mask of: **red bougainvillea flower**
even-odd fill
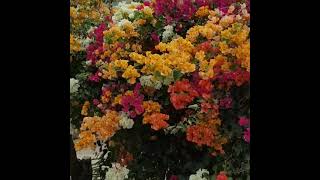
[[[192,84],[193,88],[197,91],[202,98],[207,99],[211,98],[212,88],[213,90],[213,85],[210,79],[206,80],[201,79],[198,72],[194,72],[192,75]]]
[[[219,102],[220,107],[226,109],[230,109],[232,106],[232,98],[228,97],[221,99]]]
[[[205,99],[207,99],[211,98],[211,94],[213,86],[210,80],[200,80],[197,85],[197,90],[201,96]]]
[[[247,126],[249,123],[249,119],[245,117],[240,117],[239,120],[239,122],[238,122],[240,126]]]
[[[176,109],[182,109],[188,104],[194,100],[194,98],[198,96],[198,92],[194,89],[193,88],[189,81],[190,80],[184,79],[181,81],[176,81],[174,85],[170,85],[168,89],[168,91],[170,94],[170,100],[175,108]]]
[[[213,53],[215,54],[215,53],[219,52],[219,49],[215,47],[214,48],[211,44],[211,41],[206,41],[202,43],[201,43],[195,47],[194,51],[193,52],[195,53],[199,51],[201,51]]]
[[[144,3],[142,3],[146,6],[150,6],[151,3],[148,1],[144,1]]]
[[[219,106],[215,104],[204,102],[202,102],[201,105],[201,111],[199,112],[204,113],[209,113],[209,112],[213,115],[215,114],[217,116],[219,112]]]
[[[106,16],[105,19],[107,22],[112,22],[112,18],[109,14],[109,16]]]
[[[245,70],[239,70],[235,72],[235,76],[234,79],[237,86],[241,86],[243,84],[247,82],[249,82],[250,78],[250,72],[249,72]]]
[[[206,145],[210,147],[213,146],[214,135],[211,129],[202,125],[192,125],[187,128],[187,140],[195,143],[199,146]]]
[[[118,161],[122,166],[128,165],[129,162],[133,160],[133,155],[130,153],[126,151],[121,151],[119,156]]]
[[[228,177],[227,177],[225,172],[223,171],[222,170],[216,178],[216,180],[228,180]]]
[[[169,180],[178,180],[178,176],[175,175],[171,175]]]
[[[250,143],[250,128],[247,128],[245,132],[244,133],[244,137],[243,135],[244,140],[248,143]]]
[[[247,71],[242,69],[239,69],[233,72],[227,72],[220,74],[222,75],[217,76],[217,79],[219,83],[219,87],[222,88],[224,87],[228,89],[230,86],[234,85],[234,84],[238,86],[238,87],[250,81],[250,72]]]

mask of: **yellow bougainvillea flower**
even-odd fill
[[[136,69],[131,65],[129,65],[122,75],[122,77],[128,79],[128,83],[133,84],[136,82],[136,78],[140,77],[140,75]]]
[[[203,6],[201,7],[197,10],[197,11],[195,15],[197,17],[204,17],[209,15],[209,7],[207,6]]]

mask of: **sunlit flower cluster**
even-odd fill
[[[98,140],[104,141],[107,140],[114,135],[114,134],[119,128],[119,124],[120,118],[117,112],[115,111],[108,111],[104,116],[100,117],[96,116],[92,117],[85,117],[82,124],[80,129],[81,131],[79,137],[80,139],[76,142],[75,146],[77,150],[84,149],[82,148],[94,147],[94,143]]]

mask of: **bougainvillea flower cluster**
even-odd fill
[[[125,179],[213,179],[225,180],[231,177],[235,179],[249,179],[250,111],[250,12],[249,1],[243,0],[158,0],[138,2],[116,2],[108,5],[99,0],[71,1],[70,8],[70,54],[71,72],[70,83],[70,122],[74,129],[72,135],[77,153],[84,157],[96,157],[90,153],[101,152],[96,158],[97,162],[92,164],[92,173],[96,179],[120,180]]]

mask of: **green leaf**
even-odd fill
[[[210,175],[209,180],[216,180],[216,176],[211,176]]]
[[[189,105],[188,108],[196,110],[200,109],[198,108],[200,107],[196,104],[192,104],[194,105]]]
[[[173,71],[173,77],[175,81],[180,79],[183,75],[180,71],[174,70]]]

